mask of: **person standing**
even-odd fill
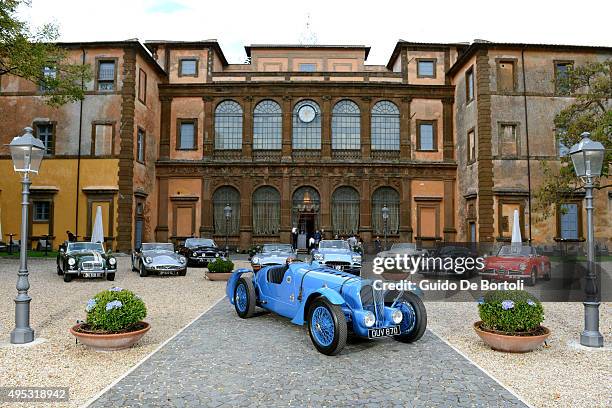
[[[376,236],[376,238],[374,242],[375,246],[376,253],[378,253],[382,251],[382,245],[379,236]]]
[[[292,246],[294,250],[297,249],[298,230],[297,227],[294,226],[291,231]]]
[[[319,230],[316,230],[314,234],[315,244],[317,247],[321,239],[321,234]]]

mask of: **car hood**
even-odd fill
[[[522,263],[527,263],[530,258],[526,257],[512,256],[514,257],[489,257],[485,259],[485,268],[502,268],[515,267]]]
[[[292,253],[275,252],[271,253],[267,253],[257,254],[253,257],[258,257],[260,260],[260,264],[284,264],[287,258],[291,256],[296,256]]]
[[[75,252],[71,252],[66,255],[73,258],[81,262],[84,261],[98,261],[102,262],[106,260],[107,257],[105,253],[96,251],[79,251]]]
[[[352,251],[344,249],[328,248],[322,248],[324,249],[319,249],[318,252],[325,255],[352,255],[353,253]]]
[[[151,265],[176,265],[180,264],[178,256],[169,254],[158,254],[157,256],[151,257],[152,259]]]
[[[194,247],[187,247],[187,249],[193,251],[193,252],[198,251],[216,251],[220,249],[218,247],[208,246],[196,246]]]

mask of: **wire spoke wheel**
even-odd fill
[[[346,318],[342,309],[339,305],[333,304],[323,297],[315,299],[309,306],[308,319],[308,329],[311,340],[318,351],[327,355],[336,355],[346,346],[348,328],[347,327]]]
[[[245,286],[242,282],[237,286],[235,299],[236,303],[236,306],[240,312],[242,312],[246,311],[248,299],[247,298],[247,291]]]
[[[333,342],[335,329],[331,314],[328,309],[322,306],[318,306],[314,311],[312,317],[313,321],[311,325],[311,331],[318,343],[327,348]]]

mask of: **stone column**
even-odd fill
[[[362,159],[369,160],[371,156],[371,105],[372,97],[362,97],[359,105],[361,118],[360,123],[361,128],[360,131],[361,147],[361,151]]]
[[[457,231],[455,227],[455,191],[454,180],[444,180],[444,240],[447,242],[455,242],[456,236]]]
[[[412,206],[411,185],[412,179],[406,176],[402,177],[400,191],[400,240],[404,242],[411,242],[413,237],[412,217],[411,219],[412,211]]]
[[[443,108],[443,157],[444,161],[452,161],[454,158],[453,128],[453,97],[442,98]]]
[[[241,181],[242,187],[241,185],[240,226],[240,249],[247,249],[252,241],[252,207],[251,202],[253,182],[252,178],[249,176],[243,176]]]
[[[252,152],[253,130],[253,111],[252,106],[253,96],[247,96],[243,98],[243,126],[242,149],[242,156],[243,160],[252,161]]]
[[[372,218],[370,182],[370,177],[365,177],[361,180],[360,197],[360,225],[359,229],[361,237],[366,245],[367,248],[374,248],[372,243],[373,239],[372,234]]]
[[[320,194],[320,208],[319,213],[321,218],[320,221],[320,228],[325,230],[327,236],[331,236],[332,232],[331,207],[331,191],[330,178],[326,177],[320,180],[319,188]]]
[[[282,179],[281,196],[281,219],[280,236],[281,242],[289,243],[291,238],[290,233],[292,227],[291,222],[291,208],[292,204],[291,199],[291,192],[290,179],[288,175],[284,174]]]
[[[411,158],[411,102],[412,98],[408,97],[401,98],[400,107],[400,161],[409,161]]]
[[[213,102],[213,98],[209,96],[203,96],[204,108],[204,121],[202,134],[203,136],[203,157],[210,159],[212,156],[214,149],[214,130],[213,109],[214,111]]]
[[[201,182],[201,189],[200,202],[201,206],[200,225],[199,231],[201,237],[212,237],[213,233],[213,225],[212,202],[211,179],[207,176],[203,176]]]
[[[282,161],[287,162],[292,161],[292,102],[290,96],[284,96],[282,100],[282,151],[281,153],[282,157]]]
[[[168,187],[169,182],[168,178],[158,178],[158,201],[157,205],[158,209],[157,216],[157,225],[155,229],[155,238],[157,242],[168,242],[168,230],[169,232],[168,223]]]
[[[321,156],[322,160],[327,161],[331,161],[331,140],[332,136],[331,131],[331,96],[323,96],[322,101],[323,99],[321,110],[322,119],[321,124],[322,124],[321,133]]]
[[[172,97],[163,96],[160,97],[161,105],[160,131],[160,135],[159,156],[160,160],[165,160],[169,159],[170,153],[170,143],[171,123],[171,119]]]

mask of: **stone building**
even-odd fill
[[[6,144],[25,126],[32,126],[50,151],[33,183],[31,233],[34,243],[49,233],[57,244],[64,240],[66,229],[87,238],[97,206],[103,207],[108,245],[125,252],[142,241],[177,241],[190,236],[211,236],[222,242],[227,234],[231,246],[245,248],[255,242],[288,241],[292,226],[308,233],[321,229],[327,237],[357,233],[368,243],[386,232],[391,241],[485,241],[508,240],[513,209],[519,209],[525,237],[539,243],[583,240],[585,216],[580,195],[570,196],[555,221],[536,222],[529,210],[529,195],[538,185],[540,160],[558,161],[559,149],[555,144],[553,116],[573,98],[555,87],[555,79],[569,65],[612,57],[612,48],[488,43],[438,44],[398,41],[387,66],[366,64],[370,47],[355,45],[253,45],[245,47],[250,63],[229,64],[216,40],[192,42],[179,41],[64,43],[74,61],[92,65],[95,80],[86,85],[86,99],[53,110],[42,103],[43,90],[25,81],[5,75],[0,83],[0,139]],[[6,147],[0,149],[0,168],[7,177],[0,178],[0,220],[4,234],[19,231],[18,178],[13,173]],[[596,237],[608,240],[612,235],[610,197],[599,191],[596,198]],[[381,211],[387,205],[390,215],[385,229]],[[233,216],[227,221],[222,210],[230,204]]]

